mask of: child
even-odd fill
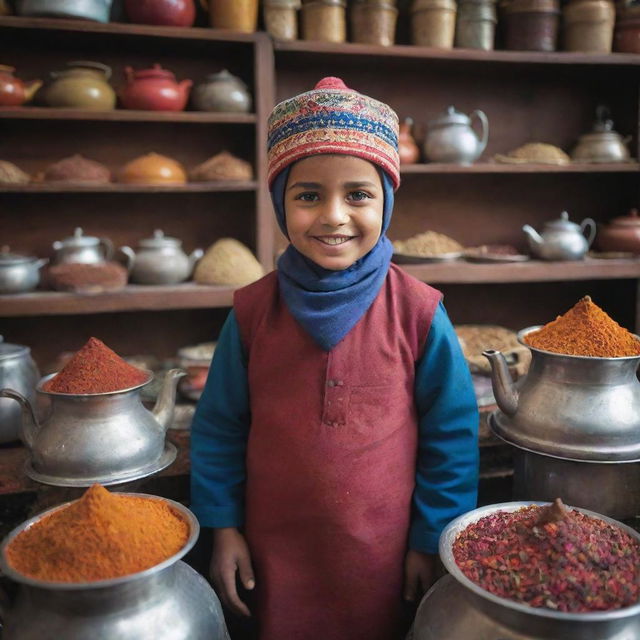
[[[387,105],[348,89],[339,78],[325,78],[314,89],[276,105],[269,122],[268,180],[279,226],[291,243],[278,261],[278,270],[235,293],[234,307],[222,329],[209,377],[192,425],[192,508],[204,526],[215,527],[211,576],[224,604],[236,613],[251,615],[236,590],[236,574],[245,589],[255,589],[261,640],[386,640],[399,639],[402,596],[411,601],[431,584],[440,531],[451,519],[475,507],[477,487],[477,407],[468,369],[438,291],[416,280],[391,263],[392,246],[385,234],[390,222],[395,190],[399,186],[398,117]]]

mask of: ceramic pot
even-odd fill
[[[608,225],[602,225],[599,227],[597,239],[598,248],[603,251],[618,251],[631,252],[635,254],[640,254],[640,217],[637,209],[632,209],[627,216],[622,216],[614,218],[610,221]]]
[[[406,118],[399,126],[398,149],[401,164],[414,164],[419,160],[420,152],[418,145],[412,135],[413,120],[410,118]]]
[[[111,75],[111,68],[98,62],[82,61],[67,62],[70,69],[50,73],[51,80],[43,90],[43,99],[48,106],[62,108],[76,108],[90,110],[111,110],[115,108],[116,94],[108,82]]]
[[[640,53],[640,17],[631,15],[618,18],[615,25],[613,47],[616,52],[633,53]]]
[[[112,0],[17,0],[16,4],[16,8],[18,15],[27,16],[48,16],[58,18],[74,18],[97,21],[103,23],[109,22],[112,3]]]
[[[304,40],[340,43],[346,41],[346,2],[342,0],[316,0],[302,4],[302,31]]]
[[[120,182],[131,184],[146,184],[177,185],[187,183],[187,176],[183,167],[176,161],[171,158],[155,153],[150,153],[136,158],[125,165],[121,171]]]
[[[251,97],[247,88],[241,79],[233,75],[226,70],[209,75],[194,87],[191,96],[191,102],[194,109],[199,111],[222,112],[236,112],[245,113],[250,111],[252,107]]]
[[[256,31],[258,14],[258,0],[207,0],[210,21],[210,25],[214,28],[250,33]]]
[[[178,83],[173,73],[163,68],[158,64],[154,64],[152,68],[136,71],[130,66],[125,67],[125,73],[126,83],[119,93],[120,100],[124,108],[138,110],[169,111],[181,111],[185,108],[189,95],[189,91],[192,85],[192,81],[187,79]]]
[[[505,48],[511,50],[556,51],[560,19],[559,0],[512,0],[504,7],[504,26]]]
[[[196,13],[194,0],[125,0],[124,4],[126,13],[131,22],[143,24],[184,27],[189,27],[193,25]]]
[[[457,5],[455,0],[414,0],[411,7],[411,22],[412,44],[420,46],[448,49],[453,47],[454,42]]]
[[[30,101],[35,93],[42,85],[42,81],[38,80],[33,80],[26,83],[13,75],[14,67],[4,65],[0,65],[0,107],[11,106],[19,106]]]
[[[564,28],[563,39],[564,49],[568,51],[574,51],[598,53],[611,53],[615,15],[615,8],[612,0],[573,0],[563,7],[563,22]]]

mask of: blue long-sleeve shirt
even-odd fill
[[[478,410],[469,371],[454,330],[441,302],[434,315],[422,358],[416,364],[414,394],[419,422],[419,437],[416,476],[409,544],[412,549],[428,553],[437,553],[439,535],[450,519],[476,507],[478,478]],[[203,526],[216,527],[237,527],[243,524],[246,448],[251,419],[246,356],[242,346],[237,320],[232,309],[221,331],[208,378],[194,417],[191,430],[191,507]]]

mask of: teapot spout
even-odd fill
[[[527,235],[529,240],[532,245],[539,246],[543,244],[543,239],[540,235],[534,228],[527,224],[526,224],[521,228]]]
[[[40,426],[36,417],[33,407],[27,398],[13,389],[5,388],[0,390],[0,397],[13,399],[20,403],[22,411],[22,418],[20,436],[25,445],[30,449],[32,449],[36,434],[38,433]]]
[[[187,374],[184,370],[176,368],[168,371],[165,378],[154,408],[152,412],[163,431],[166,431],[172,423],[174,411],[177,384],[179,379]]]
[[[31,102],[33,99],[36,93],[43,85],[43,81],[39,80],[33,80],[25,84],[25,102]]]
[[[492,388],[497,403],[499,407],[506,415],[511,416],[516,414],[518,406],[518,394],[503,354],[499,351],[495,350],[487,350],[482,353],[489,361],[491,368]]]

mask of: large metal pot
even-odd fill
[[[439,580],[425,596],[418,609],[412,633],[412,640],[637,640],[640,636],[640,603],[621,609],[600,612],[580,613],[566,613],[543,608],[535,608],[496,596],[485,590],[468,579],[457,566],[452,553],[452,546],[458,535],[469,525],[486,516],[498,511],[511,512],[534,503],[528,502],[510,502],[482,507],[461,516],[449,524],[441,535],[439,549],[441,559],[450,574]],[[583,513],[617,525],[640,542],[640,533],[614,520],[591,511],[580,509]]]
[[[18,596],[4,616],[3,640],[229,640],[220,605],[216,595],[204,578],[180,560],[194,545],[200,532],[198,522],[190,511],[178,503],[167,500],[190,524],[190,537],[182,550],[155,567],[129,576],[90,583],[61,583],[40,581],[23,576],[7,565],[6,548],[19,533],[47,515],[66,505],[61,505],[32,518],[12,531],[4,541],[0,550],[0,567],[4,575],[20,584]],[[139,494],[122,494],[150,498],[155,496]]]
[[[20,293],[30,291],[36,288],[40,281],[40,269],[48,263],[48,259],[40,259],[11,252],[7,245],[0,247],[0,294],[9,294]]]
[[[30,347],[20,345],[5,343],[0,335],[0,388],[9,387],[18,391],[31,401],[35,400],[35,388],[40,376],[38,369],[30,354]],[[10,399],[0,398],[0,443],[10,442],[19,439],[21,423],[21,415],[20,406]]]
[[[16,8],[18,14],[25,16],[49,16],[61,18],[78,18],[92,20],[105,23],[109,22],[112,0],[18,0]]]

